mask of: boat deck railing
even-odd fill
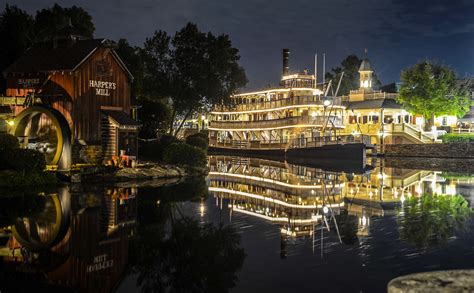
[[[223,112],[228,112],[228,114],[232,114],[232,112],[245,111],[250,111],[272,109],[291,106],[300,105],[309,105],[324,106],[324,101],[326,97],[320,96],[296,96],[287,98],[270,100],[271,101],[265,101],[249,103],[243,103],[236,105],[233,107],[226,107],[224,106],[216,109],[215,111],[216,113]],[[341,106],[342,102],[341,97],[331,97],[331,104],[334,106]]]
[[[361,143],[368,147],[372,147],[370,135],[354,135],[350,134],[348,135],[342,135],[326,136],[307,138],[297,138],[293,139],[289,147],[292,148],[299,148],[320,147],[326,145],[348,144]]]
[[[274,140],[251,141],[235,140],[230,140],[219,142],[210,140],[210,146],[234,149],[244,149],[281,150],[285,150],[291,148],[303,148],[320,147],[325,145],[350,144],[361,143],[369,148],[373,147],[370,136],[361,134],[357,135],[348,134],[350,135],[343,135],[325,136],[309,138],[297,138],[289,140],[288,139]]]
[[[341,128],[344,127],[343,120],[341,117],[337,116],[322,116],[302,116],[288,117],[276,119],[257,121],[210,121],[209,128],[212,129],[220,129],[239,130],[243,131],[248,130],[266,130],[278,128],[308,126],[317,127],[321,127],[324,125],[329,125],[333,127]]]

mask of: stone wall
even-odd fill
[[[444,158],[437,158],[415,157],[386,157],[384,160],[385,167],[393,168],[423,170],[442,171],[466,174],[474,174],[474,158],[452,158],[448,159]]]
[[[404,144],[384,145],[384,153],[386,157],[416,157],[439,158],[474,158],[474,143],[446,143],[444,144]]]

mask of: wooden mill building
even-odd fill
[[[50,106],[60,111],[67,120],[71,130],[73,142],[73,146],[80,146],[96,156],[100,153],[103,160],[119,154],[121,150],[127,150],[130,155],[137,155],[137,149],[138,123],[131,118],[131,84],[133,80],[133,76],[113,48],[113,44],[105,39],[86,39],[75,36],[69,36],[62,39],[36,44],[32,47],[21,57],[3,72],[7,82],[6,96],[15,99],[11,109],[15,115],[34,102]]]

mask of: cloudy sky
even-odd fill
[[[96,36],[112,39],[127,38],[133,45],[140,45],[156,30],[161,29],[173,33],[190,21],[197,23],[202,30],[228,34],[240,51],[242,64],[246,70],[250,82],[248,88],[253,89],[277,83],[281,72],[281,48],[291,49],[290,70],[314,69],[314,53],[326,53],[327,69],[336,66],[346,55],[353,54],[368,57],[383,83],[388,83],[399,80],[400,70],[424,58],[435,59],[452,67],[462,76],[474,75],[474,0],[265,0],[99,0],[66,1],[34,0],[0,0],[1,8],[7,3],[15,4],[32,14],[38,9],[50,6],[57,2],[62,6],[81,5],[93,16],[96,28]],[[366,47],[369,53],[364,53]]]

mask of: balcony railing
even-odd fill
[[[391,93],[379,92],[375,91],[377,92],[367,93],[363,93],[364,96],[364,100],[381,99],[396,99],[398,95],[398,93]],[[350,95],[352,95],[363,94],[361,93],[359,93],[358,90],[351,90]],[[350,101],[349,96],[342,96],[342,101]]]
[[[289,117],[285,118],[268,120],[258,121],[210,121],[209,128],[212,129],[216,129],[231,130],[235,129],[244,130],[269,130],[273,129],[277,127],[282,128],[300,125],[309,126],[322,126],[326,125],[330,128],[335,127],[343,127],[343,122],[341,117],[335,116],[318,116],[314,117],[310,116],[296,116],[294,117]]]
[[[224,107],[216,109],[216,112],[229,112],[230,115],[232,112],[243,111],[264,110],[296,105],[315,105],[322,106],[325,98],[322,96],[296,96],[288,98],[268,101],[261,102],[245,104],[241,104],[237,105],[233,108]],[[331,105],[336,106],[341,106],[341,97],[331,97]]]

